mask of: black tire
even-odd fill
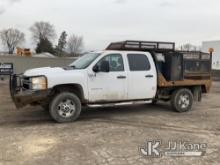
[[[173,92],[171,99],[171,105],[174,110],[178,112],[186,112],[191,110],[192,109],[193,101],[193,96],[192,92],[188,89],[183,88],[185,89],[180,89]]]
[[[54,97],[51,102],[50,105],[49,109],[51,117],[56,121],[60,123],[63,123],[72,122],[76,120],[77,120],[80,115],[81,111],[81,102],[79,98],[73,93],[66,92],[62,92]],[[69,102],[67,105],[67,101]]]

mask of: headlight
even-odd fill
[[[46,77],[42,76],[40,77],[35,77],[31,78],[32,89],[35,90],[43,90],[47,89],[47,81]]]

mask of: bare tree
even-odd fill
[[[16,29],[9,28],[9,29],[2,30],[0,33],[0,37],[3,44],[7,46],[8,50],[9,55],[10,54],[13,54],[14,51],[17,46],[21,43],[25,41],[25,34]]]
[[[73,34],[73,35],[70,36],[67,43],[67,49],[70,54],[74,56],[79,55],[81,52],[84,46],[83,36],[82,38],[82,36],[78,36]]]
[[[30,30],[32,33],[33,40],[38,44],[41,39],[46,40],[46,39],[50,41],[54,39],[56,36],[56,34],[54,26],[48,22],[46,22],[40,21],[42,22],[37,22],[32,26],[31,26]]]

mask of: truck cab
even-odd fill
[[[193,101],[196,97],[198,101],[204,85],[208,85],[205,83],[210,83],[210,79],[204,81],[200,81],[192,83],[182,80],[167,80],[168,71],[163,69],[160,64],[162,57],[160,52],[155,53],[156,51],[152,52],[151,49],[147,48],[148,51],[140,47],[140,43],[138,42],[139,49],[128,47],[129,43],[134,46],[135,41],[128,41],[121,43],[121,47],[117,47],[118,43],[111,44],[106,50],[87,54],[75,61],[67,67],[60,68],[60,67],[55,68],[47,67],[28,70],[23,75],[12,75],[10,83],[11,91],[11,95],[17,107],[20,108],[29,104],[34,105],[40,105],[50,111],[51,117],[58,122],[68,122],[75,121],[80,115],[82,106],[99,105],[103,105],[110,104],[115,105],[119,103],[135,102],[140,101],[149,101],[154,103],[158,100],[170,101],[170,99],[174,109],[180,112],[187,111],[191,109]],[[164,49],[160,49],[161,51],[168,50],[169,48]],[[175,66],[179,67],[178,62]],[[183,68],[177,68],[177,71]]]
[[[157,88],[157,79],[156,68],[150,53],[144,52],[137,52],[133,51],[129,52],[123,51],[105,51],[87,68],[88,96],[89,103],[119,102],[131,100],[144,100],[154,98],[156,94]]]

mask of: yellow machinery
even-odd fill
[[[24,49],[18,47],[16,51],[17,56],[21,56],[30,57],[32,56],[31,50],[29,49],[24,48]]]

